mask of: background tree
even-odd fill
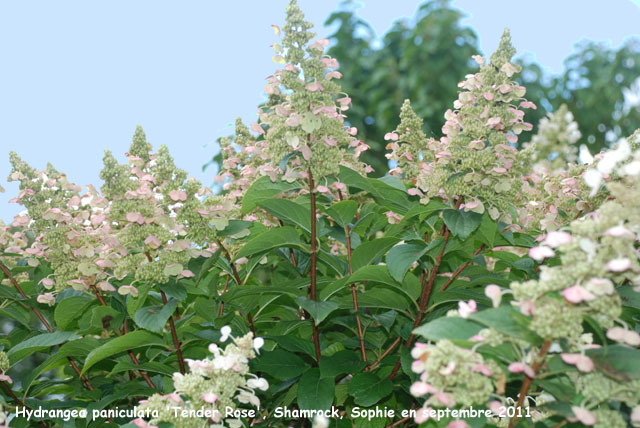
[[[348,121],[359,129],[359,134],[371,148],[370,152],[363,154],[363,160],[371,164],[379,175],[386,170],[384,133],[396,126],[401,105],[405,99],[410,98],[416,114],[424,119],[424,130],[428,136],[440,137],[443,121],[442,112],[450,107],[450,100],[456,97],[456,85],[465,75],[474,71],[475,67],[469,57],[479,51],[476,36],[472,29],[463,27],[460,23],[463,14],[449,6],[449,0],[438,0],[422,4],[414,20],[403,19],[396,21],[390,31],[383,36],[380,48],[375,48],[375,35],[371,27],[354,13],[350,1],[343,10],[334,13],[326,20],[325,25],[340,24],[332,37],[332,44],[328,54],[338,59],[341,70],[345,76],[342,82],[345,92],[352,94],[354,108],[348,113]]]
[[[452,8],[450,0],[434,0],[423,3],[414,18],[396,21],[390,31],[377,41],[372,28],[356,14],[352,2],[348,1],[327,19],[325,25],[338,24],[329,53],[338,60],[345,76],[342,82],[343,89],[352,95],[354,108],[348,114],[349,123],[358,128],[362,137],[372,149],[362,156],[379,174],[387,169],[384,154],[384,134],[397,126],[397,115],[404,99],[409,98],[416,113],[424,119],[424,130],[427,136],[439,138],[444,120],[441,113],[450,107],[450,100],[456,97],[457,84],[468,73],[475,72],[476,68],[468,59],[479,51],[476,34],[472,29],[461,25],[462,12]],[[599,42],[585,41],[577,45],[575,53],[566,59],[564,70],[559,76],[550,75],[538,64],[525,56],[516,62],[523,67],[519,82],[528,88],[527,97],[541,108],[526,117],[535,126],[548,113],[556,110],[564,103],[573,114],[583,136],[581,143],[587,143],[592,152],[597,152],[623,136],[632,133],[640,121],[640,110],[625,100],[625,93],[639,93],[637,80],[640,75],[640,43],[638,39],[629,39],[622,47],[615,48]]]

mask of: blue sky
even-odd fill
[[[17,185],[5,182],[9,171],[8,152],[14,150],[33,166],[42,169],[48,160],[78,184],[99,183],[98,174],[104,149],[108,148],[122,159],[137,124],[142,124],[154,148],[166,143],[180,167],[205,183],[212,182],[213,170],[202,172],[201,167],[215,152],[215,139],[231,132],[229,125],[238,115],[249,121],[254,119],[256,106],[262,99],[264,80],[274,69],[270,45],[276,40],[269,24],[282,24],[287,0],[225,2],[197,0],[184,2],[147,0],[79,1],[56,2],[36,0],[27,2],[0,2],[0,51],[3,57],[0,72],[0,183],[8,192],[0,195],[0,218],[8,222],[21,207],[6,202],[17,193]],[[581,39],[605,40],[617,46],[627,37],[638,33],[640,18],[640,0],[538,0],[534,2],[521,0],[454,0],[453,4],[468,14],[464,22],[478,33],[483,54],[494,50],[504,27],[511,27],[514,44],[519,52],[533,52],[538,62],[555,72],[562,70],[562,61],[572,50],[573,45]],[[420,2],[415,0],[378,1],[365,1],[359,12],[382,35],[397,18],[413,15]],[[301,6],[321,37],[331,33],[321,23],[340,5],[338,1],[298,0]]]

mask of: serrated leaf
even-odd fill
[[[107,341],[97,348],[90,352],[85,361],[82,373],[86,372],[94,365],[105,359],[122,352],[142,347],[157,346],[165,346],[162,337],[144,330],[137,330]]]
[[[298,183],[289,183],[285,181],[280,181],[272,182],[269,176],[263,176],[254,181],[244,194],[242,200],[242,213],[245,214],[254,210],[259,202],[272,198],[284,192],[301,187]]]
[[[274,199],[265,200],[258,203],[259,206],[275,217],[287,223],[292,223],[300,227],[304,230],[309,233],[311,232],[311,210],[307,207],[286,199]]]
[[[482,219],[478,229],[478,234],[477,236],[481,242],[485,243],[489,249],[494,248],[495,237],[498,230],[496,221],[492,220],[487,211],[482,215]]]
[[[392,277],[398,281],[401,282],[411,265],[423,255],[424,255],[428,248],[426,244],[421,242],[412,242],[395,246],[390,250],[386,257],[386,261],[388,269]]]
[[[321,377],[319,369],[311,369],[302,375],[298,383],[297,403],[300,409],[309,410],[322,410],[329,409],[333,401],[334,391],[334,377]]]
[[[373,373],[359,373],[352,378],[349,384],[348,390],[350,395],[354,397],[355,403],[366,408],[379,402],[385,397],[391,393],[393,389],[393,383],[388,379],[381,379]]]
[[[298,233],[294,227],[286,226],[269,230],[257,236],[245,244],[240,250],[237,255],[237,258],[245,257],[249,257],[253,255],[277,248],[284,247],[291,247],[303,250],[308,250],[307,246],[300,240]]]
[[[121,361],[116,364],[107,377],[111,376],[115,374],[131,370],[144,370],[148,372],[159,373],[164,375],[171,376],[176,372],[175,368],[169,366],[155,361],[141,362],[139,366],[130,361]]]
[[[73,296],[62,300],[56,304],[54,315],[54,319],[58,328],[61,330],[65,330],[78,318],[85,312],[84,308],[92,303],[96,299],[92,299],[87,296]]]
[[[358,209],[358,203],[354,201],[350,200],[345,200],[336,203],[326,210],[327,214],[331,216],[340,226],[344,228],[346,226],[352,221]]]
[[[56,331],[52,333],[44,333],[30,338],[21,342],[9,350],[7,354],[12,365],[35,352],[48,349],[53,346],[58,345],[67,341],[76,339],[79,337],[73,332]]]
[[[453,235],[458,237],[463,240],[470,236],[479,226],[482,220],[482,215],[471,211],[449,209],[443,211],[443,219],[447,227]]]
[[[329,314],[339,308],[340,305],[338,303],[329,301],[315,301],[307,298],[303,296],[296,297],[296,302],[311,315],[317,325],[321,323]]]
[[[170,298],[167,303],[161,306],[152,306],[144,307],[135,312],[134,319],[135,323],[141,328],[155,332],[162,332],[169,318],[173,314],[178,303],[177,299]]]
[[[278,379],[283,380],[290,379],[300,375],[309,368],[308,364],[304,362],[301,358],[294,354],[280,349],[277,349],[273,351],[264,351],[255,361],[254,366],[255,370],[266,373]]]
[[[467,319],[455,317],[444,317],[437,318],[413,330],[414,334],[421,336],[429,340],[451,339],[452,340],[467,340],[485,327],[473,321]]]
[[[354,249],[352,256],[352,269],[355,271],[367,265],[371,264],[376,260],[380,258],[385,254],[396,244],[401,240],[397,238],[387,237],[383,237],[375,240],[363,242],[358,247]]]
[[[321,358],[319,365],[321,374],[326,377],[337,376],[344,374],[353,374],[358,373],[367,365],[355,352],[348,350],[343,350],[338,352],[337,352],[331,356]]]
[[[221,231],[217,232],[217,236],[224,237],[230,237],[235,239],[239,239],[250,234],[249,228],[253,223],[248,221],[240,220],[229,220],[228,225]]]
[[[68,364],[67,357],[79,357],[84,358],[92,350],[99,346],[99,341],[90,337],[86,337],[80,339],[68,342],[61,346],[56,352],[51,355],[41,364],[37,367],[31,370],[23,381],[22,386],[26,394],[34,380],[41,374],[50,370],[62,364]]]

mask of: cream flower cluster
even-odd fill
[[[215,344],[208,346],[212,356],[201,360],[188,360],[189,372],[184,375],[176,372],[173,377],[174,391],[165,395],[155,394],[148,399],[140,402],[139,407],[143,410],[148,410],[158,415],[149,421],[137,419],[133,422],[140,428],[150,428],[161,422],[170,422],[177,428],[193,428],[207,426],[211,428],[238,428],[244,426],[238,418],[225,418],[228,408],[236,409],[248,405],[260,409],[260,401],[255,391],[265,391],[270,387],[267,381],[250,373],[249,360],[254,359],[265,342],[260,338],[253,338],[252,332],[236,339],[231,334],[231,328],[226,326],[221,329],[221,342],[226,342],[230,337],[233,342],[226,345],[224,349]],[[207,411],[210,416],[203,418],[191,416],[182,416],[182,410],[188,411],[193,410]],[[175,408],[180,408],[177,416]]]
[[[576,163],[578,160],[578,148],[576,144],[581,137],[577,122],[575,122],[573,114],[569,110],[567,106],[563,104],[554,112],[548,113],[547,116],[541,119],[538,125],[538,131],[532,138],[530,142],[524,144],[524,147],[534,146],[532,153],[532,160],[534,162],[534,169],[542,171],[554,171],[560,169],[564,169],[568,163]]]

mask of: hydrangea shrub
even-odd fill
[[[557,111],[532,138],[525,111],[537,108],[525,98],[526,89],[512,80],[518,71],[508,30],[491,58],[474,57],[479,71],[464,77],[451,109],[443,113],[443,138],[427,138],[408,99],[399,113],[399,126],[384,135],[392,168],[382,179],[370,178],[371,167],[358,159],[367,148],[347,119],[352,99],[341,91],[339,63],[324,53],[330,41],[315,37],[295,1],[290,2],[284,27],[275,26],[274,61],[278,66],[264,88],[267,98],[253,124],[236,123],[235,135],[221,139],[222,167],[213,180],[221,187],[216,194],[177,167],[165,146],[154,152],[141,127],[136,129],[124,164],[106,151],[101,186],[80,187],[50,165],[38,171],[12,152],[9,180],[20,183],[14,201],[26,209],[0,230],[1,314],[4,328],[0,344],[1,426],[243,427],[532,426],[640,427],[640,265],[637,246],[640,232],[640,136],[637,132],[602,154],[576,154],[580,136],[567,110]],[[29,419],[12,416],[16,408],[48,410],[47,415]],[[80,408],[89,413],[70,422],[60,412]],[[441,412],[473,409],[493,412],[479,417]],[[340,417],[314,416],[314,411],[336,408]],[[378,407],[385,412],[369,415],[360,411]]]

